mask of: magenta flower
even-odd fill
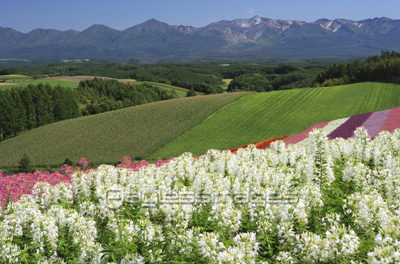
[[[87,167],[88,163],[87,159],[85,158],[81,158],[79,161],[79,166],[83,168]]]
[[[123,167],[127,167],[131,165],[131,158],[129,157],[123,157],[122,160],[121,164]]]

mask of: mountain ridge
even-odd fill
[[[95,24],[82,31],[71,30],[43,29],[39,28],[23,34],[11,28],[0,27],[0,59],[41,59],[92,58],[161,58],[184,57],[188,58],[233,57],[261,57],[268,58],[287,57],[363,57],[385,50],[394,50],[399,51],[399,46],[395,43],[400,43],[400,20],[394,20],[386,17],[372,18],[356,21],[345,19],[337,19],[331,20],[324,18],[311,22],[306,21],[273,19],[256,16],[248,19],[223,20],[211,23],[203,27],[195,27],[184,25],[170,25],[155,19],[151,19],[123,30],[114,29],[105,25]]]

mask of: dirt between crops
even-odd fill
[[[0,86],[13,85],[15,85],[15,83],[4,83],[0,82]]]
[[[69,77],[51,78],[51,79],[55,80],[53,79],[68,81],[73,81],[78,82],[86,80],[91,80],[95,78],[112,80],[111,79],[117,80],[123,83],[134,83],[134,81],[122,80],[107,77],[91,76],[67,76]]]

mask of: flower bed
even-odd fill
[[[56,185],[38,181],[32,189],[32,195],[23,195],[19,201],[9,203],[0,218],[0,263],[7,263],[179,263],[345,263],[356,262],[379,263],[396,263],[400,261],[400,194],[398,176],[400,172],[400,130],[393,133],[383,132],[372,140],[363,129],[358,129],[355,137],[347,139],[339,138],[330,141],[322,131],[310,132],[309,143],[286,146],[283,142],[275,141],[266,150],[253,147],[237,150],[237,155],[227,151],[212,150],[194,160],[192,154],[187,153],[157,167],[153,164],[142,166],[140,170],[131,167],[127,159],[122,167],[100,166],[97,170],[85,171],[75,171],[65,182],[62,176]]]
[[[400,107],[391,109],[375,112],[356,115],[349,118],[345,118],[317,124],[312,126],[303,132],[289,138],[285,141],[286,145],[302,142],[302,144],[307,144],[308,133],[315,129],[321,129],[326,135],[327,133],[329,139],[334,139],[340,137],[346,139],[354,136],[354,132],[356,128],[361,126],[365,128],[369,136],[373,137],[377,136],[380,131],[387,131],[392,132],[396,129],[400,128]]]
[[[265,140],[251,144],[250,145],[253,145],[254,145],[256,149],[264,149],[270,146],[271,143],[277,141],[283,140],[289,137],[290,136],[285,136],[277,138],[266,140]],[[236,154],[239,149],[245,149],[249,147],[249,145],[248,145],[246,145],[241,147],[229,149],[230,152]]]

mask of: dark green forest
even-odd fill
[[[357,60],[346,64],[333,64],[325,71],[319,74],[315,80],[318,86],[329,86],[352,83],[361,82],[372,81],[389,82],[400,83],[400,53],[393,51],[392,52],[386,51],[382,51],[380,56],[378,55],[372,56],[363,62]]]
[[[98,78],[91,80],[81,81],[78,88],[75,91],[79,103],[83,106],[82,111],[82,115],[90,115],[110,111],[132,106],[176,98],[178,97],[174,91],[170,92],[148,84],[135,85],[122,83],[116,80],[106,80]]]
[[[271,67],[262,71],[250,73],[246,73],[237,77],[233,79],[228,88],[228,91],[247,91],[266,92],[274,90],[283,90],[288,89],[309,87],[312,86],[313,81],[316,75],[316,71],[311,70],[307,70],[291,65],[280,65],[275,67]]]
[[[49,85],[37,84],[39,85],[29,85],[23,88],[15,88],[4,91],[0,90],[0,141],[18,135],[20,132],[48,124],[50,123],[80,116],[79,105],[73,90],[59,86],[53,87]]]

